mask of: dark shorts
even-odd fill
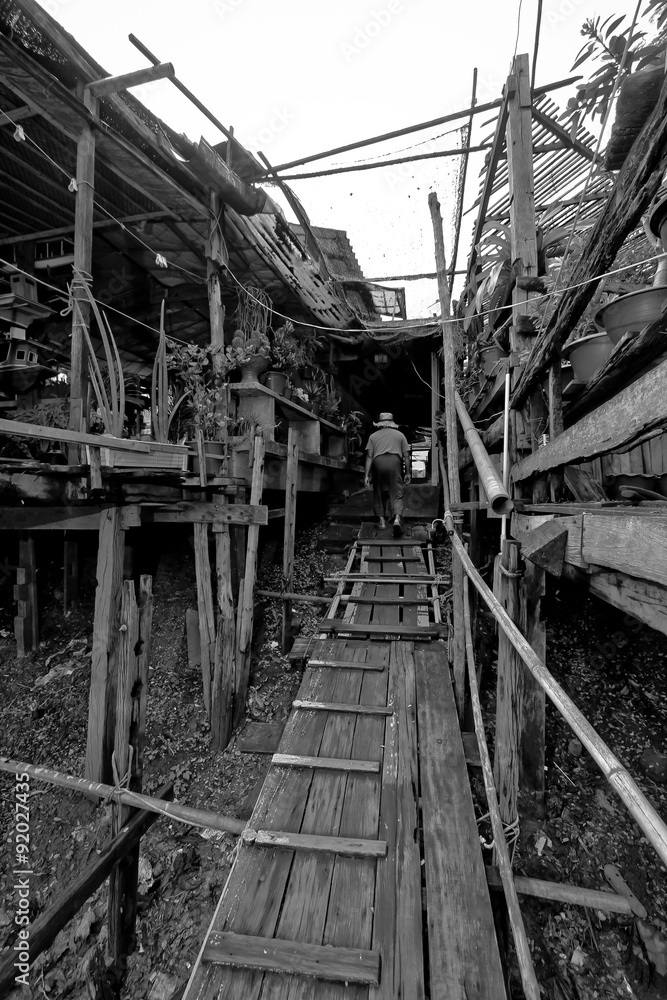
[[[378,517],[392,517],[403,513],[403,485],[402,458],[393,454],[384,454],[373,459],[371,467],[373,490],[374,514]]]

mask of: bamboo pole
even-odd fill
[[[165,802],[160,799],[102,783],[88,780],[25,762],[20,762],[4,757],[0,757],[0,771],[18,774],[24,773],[37,780],[79,792],[85,795],[91,795],[166,816],[170,819],[188,825],[240,835],[246,826],[245,821],[236,818],[186,806],[177,802]]]
[[[445,403],[446,441],[449,496],[448,507],[450,503],[460,503],[461,498],[458,468],[458,426],[456,408],[456,358],[453,336],[454,326],[444,324],[451,316],[451,300],[447,278],[442,219],[437,194],[431,191],[428,198],[434,235],[436,264],[442,326],[444,373],[443,383]],[[453,631],[449,645],[453,667],[454,688],[459,718],[463,718],[465,699],[465,657],[462,595],[463,583],[463,571],[452,549],[453,617]]]
[[[540,991],[532,961],[514,882],[509,854],[503,828],[485,734],[476,676],[470,617],[470,606],[467,580],[466,579],[463,594],[465,638],[470,695],[489,811],[497,860],[506,900],[524,992],[528,1000],[540,1000]]]
[[[466,573],[474,584],[495,619],[503,629],[512,644],[554,705],[583,744],[597,764],[610,785],[622,801],[662,860],[667,866],[667,825],[662,819],[639,788],[627,770],[612,752],[551,674],[486,584],[472,562],[455,530],[451,512],[446,511],[444,520],[446,528],[459,555]]]

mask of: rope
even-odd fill
[[[111,763],[114,786],[108,793],[104,799],[102,804],[106,805],[113,800],[115,801],[120,793],[125,790],[129,790],[129,784],[132,774],[132,767],[134,748],[131,744],[128,747],[129,753],[127,770],[121,779],[119,775],[116,756],[116,749],[112,754]]]

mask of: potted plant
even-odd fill
[[[320,404],[320,415],[326,420],[334,424],[338,424],[341,418],[340,409],[342,400],[340,394],[335,390],[331,381],[328,381],[325,388]]]
[[[267,333],[272,307],[271,299],[260,289],[248,284],[240,291],[239,300],[235,316],[236,327],[230,348],[225,352],[230,371],[238,367],[241,371],[241,384],[257,384],[259,376],[268,369],[270,361],[270,344]]]
[[[584,330],[584,336],[571,340],[565,344],[562,350],[562,355],[572,366],[574,377],[581,382],[588,382],[606,360],[611,352],[613,345],[606,333],[587,326]]]
[[[309,364],[304,370],[301,380],[302,387],[307,393],[313,412],[317,415],[320,411],[320,407],[326,391],[326,381],[324,372],[315,365]]]
[[[279,394],[285,394],[287,387],[289,374],[297,372],[299,366],[301,351],[299,343],[294,335],[294,326],[289,320],[272,333],[270,352],[270,368],[263,377],[264,384],[273,391]]]
[[[198,432],[203,435],[207,469],[210,474],[217,472],[224,457],[224,442],[220,441],[222,425],[229,422],[227,414],[227,378],[229,371],[234,368],[237,355],[234,349],[220,346],[171,343],[168,359],[168,366],[178,384],[181,394],[177,406],[183,401],[186,420],[185,429],[189,436],[191,448]],[[198,472],[198,456],[194,456],[193,471]]]

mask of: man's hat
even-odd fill
[[[398,428],[398,425],[394,422],[393,418],[393,414],[390,412],[380,412],[378,421],[374,423],[374,427],[387,427]]]

